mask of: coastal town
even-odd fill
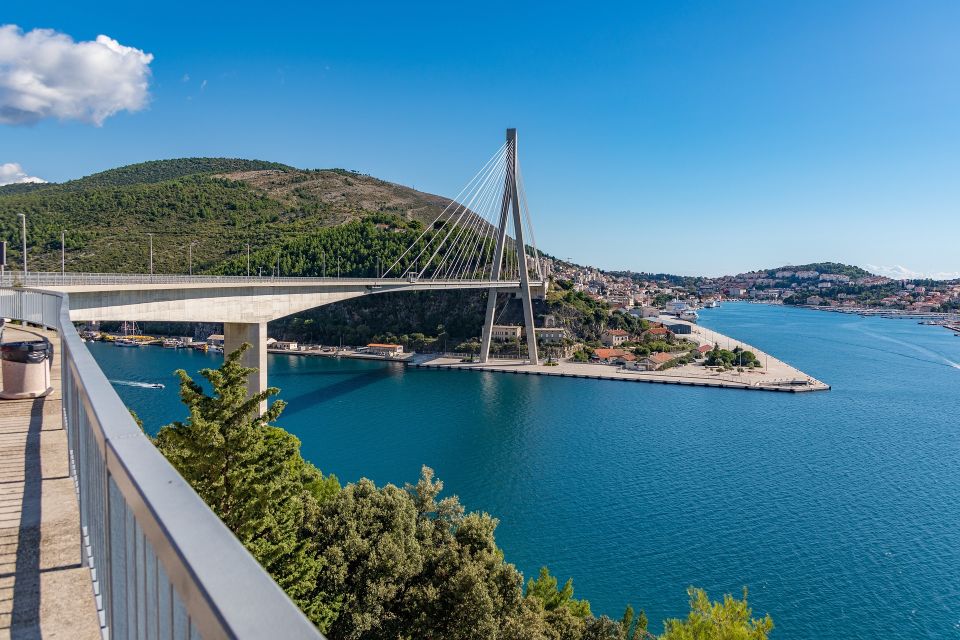
[[[575,265],[556,260],[548,260],[554,277],[571,281],[574,288],[609,304],[613,309],[637,313],[648,307],[663,308],[674,299],[693,307],[699,304],[709,307],[723,300],[736,300],[800,306],[824,310],[894,317],[914,317],[921,319],[942,320],[945,327],[957,327],[960,316],[960,280],[895,279],[870,273],[860,268],[834,263],[827,263],[763,270],[713,278],[607,271]]]
[[[818,266],[837,267],[848,273],[824,271],[802,267],[762,270],[721,277],[689,277],[608,271],[574,265],[555,260],[548,260],[555,277],[573,282],[575,288],[605,301],[616,308],[651,305],[665,297],[707,302],[712,300],[729,299],[772,302],[819,307],[838,307],[846,309],[880,309],[918,313],[950,312],[960,310],[960,280],[896,280],[883,276],[871,274],[862,269],[834,263],[824,263]]]

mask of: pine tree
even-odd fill
[[[180,397],[191,413],[185,422],[175,422],[160,429],[156,439],[157,447],[277,582],[308,616],[322,627],[334,614],[330,600],[317,592],[316,583],[321,565],[315,543],[309,531],[311,516],[319,511],[318,499],[330,494],[335,478],[326,479],[300,456],[298,438],[271,424],[285,408],[282,400],[274,401],[263,415],[259,415],[260,403],[277,394],[279,389],[272,388],[248,397],[246,385],[249,375],[255,371],[240,364],[241,355],[251,345],[245,344],[227,356],[221,369],[205,369],[200,372],[213,388],[211,396],[183,370],[176,371],[180,381]]]
[[[774,625],[769,615],[759,619],[753,618],[747,599],[747,591],[744,587],[743,599],[737,599],[729,594],[724,595],[723,602],[711,602],[703,589],[691,587],[687,590],[690,600],[690,611],[686,620],[671,619],[665,622],[665,632],[659,640],[766,640]]]

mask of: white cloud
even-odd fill
[[[122,110],[137,111],[146,107],[151,63],[153,56],[138,49],[122,45],[105,35],[98,35],[95,41],[75,42],[70,36],[47,29],[37,29],[25,33],[15,25],[2,25],[0,29],[0,124],[27,125],[49,118],[87,122],[100,126],[104,120]]]
[[[5,163],[0,165],[0,186],[17,183],[44,183],[47,181],[37,177],[27,175],[18,163]]]
[[[205,89],[208,83],[206,79],[204,80],[203,80],[200,86],[200,89],[201,91]]]
[[[886,266],[880,265],[873,265],[867,264],[864,269],[876,274],[899,280],[906,279],[924,279],[947,280],[960,278],[960,272],[924,272],[918,271],[899,265]]]

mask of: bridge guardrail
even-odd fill
[[[63,414],[69,443],[71,472],[78,490],[84,563],[89,566],[103,634],[105,638],[304,638],[324,640],[322,636],[140,430],[70,322],[68,296],[57,292],[0,288],[0,317],[21,320],[59,331]]]
[[[412,281],[405,278],[341,277],[294,277],[151,274],[28,272],[25,277],[22,271],[6,271],[0,279],[0,287],[31,287],[35,288],[94,285],[124,285],[147,284],[165,285],[174,284],[266,284],[274,283],[315,285],[335,283],[373,285],[383,284],[412,286],[430,284],[441,286],[448,284],[454,286],[468,282],[483,286],[491,281],[479,279],[445,280],[432,280],[428,278]],[[496,286],[519,286],[519,281],[504,280],[496,282]],[[539,286],[543,283],[531,281],[531,286]]]

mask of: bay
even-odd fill
[[[545,564],[560,578],[573,577],[577,595],[591,600],[595,612],[619,616],[626,602],[645,609],[657,632],[660,619],[686,615],[686,586],[702,586],[714,597],[748,587],[755,614],[770,613],[776,622],[773,638],[960,638],[960,342],[948,330],[913,323],[738,302],[702,312],[701,323],[773,354],[834,387],[828,393],[788,394],[454,371],[418,370],[391,363],[270,355],[269,380],[290,404],[279,423],[302,439],[304,456],[345,482],[368,476],[379,484],[415,482],[422,465],[429,465],[468,509],[487,511],[500,519],[497,537],[507,556],[529,577]],[[116,385],[123,400],[140,415],[149,431],[185,415],[171,371],[218,366],[221,356],[156,348],[126,349],[91,342],[90,349],[109,377],[117,381],[164,382],[165,390]]]

